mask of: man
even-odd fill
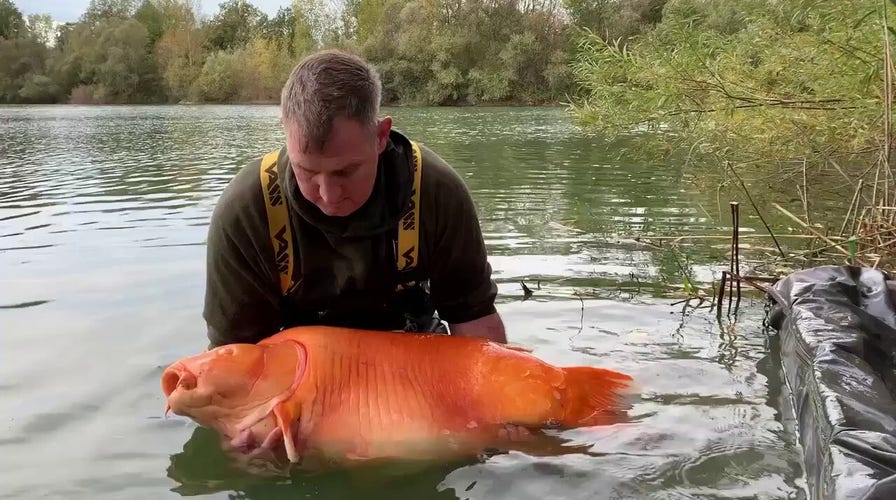
[[[506,343],[504,325],[494,306],[496,290],[473,201],[462,179],[435,153],[392,129],[390,117],[378,119],[381,85],[377,72],[360,58],[340,51],[323,51],[307,57],[296,66],[282,90],[281,123],[286,135],[286,146],[246,165],[225,188],[213,213],[208,233],[207,280],[204,313],[211,347],[238,342],[256,342],[284,328],[309,323],[385,330],[444,331],[443,320],[452,335],[479,336]]]

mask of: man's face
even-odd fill
[[[313,147],[303,152],[303,139],[291,124],[285,123],[287,153],[298,185],[303,196],[314,204],[327,216],[348,216],[362,206],[370,196],[376,177],[379,154],[386,148],[392,120],[387,117],[379,121],[375,130],[371,130],[356,121],[343,118],[334,119],[331,134],[320,151]]]

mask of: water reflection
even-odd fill
[[[185,496],[200,495],[221,492],[236,492],[227,497],[244,499],[291,497],[300,496],[334,498],[347,498],[361,494],[366,498],[446,498],[457,498],[451,490],[457,486],[445,487],[445,478],[454,471],[490,460],[500,460],[500,455],[508,451],[493,452],[479,460],[474,459],[444,463],[398,463],[369,465],[350,470],[328,470],[308,471],[268,462],[248,464],[222,451],[217,433],[198,426],[183,447],[183,451],[171,456],[167,476],[178,484],[171,490]],[[555,457],[577,454],[591,454],[589,445],[567,445],[568,441],[556,436],[544,434],[526,448],[527,456]],[[477,484],[475,480],[462,489],[469,492]],[[551,475],[553,469],[542,466],[542,472]]]

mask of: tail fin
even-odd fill
[[[624,412],[630,408],[632,398],[638,391],[633,379],[628,375],[608,369],[589,367],[568,367],[563,369],[565,373],[566,396],[568,404],[562,426],[569,427],[594,426],[619,421]]]

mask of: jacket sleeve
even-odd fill
[[[430,151],[425,151],[424,156],[430,164],[424,167],[424,177],[429,172],[439,180],[437,184],[427,183],[428,192],[421,192],[421,197],[430,201],[424,203],[423,209],[432,211],[435,217],[424,217],[421,227],[426,234],[428,267],[430,271],[430,288],[433,302],[441,319],[451,324],[462,323],[478,319],[497,311],[494,304],[497,293],[497,286],[491,275],[492,271],[473,199],[463,180],[450,166]]]
[[[281,315],[280,292],[273,269],[271,247],[263,220],[257,223],[259,212],[252,189],[260,189],[260,183],[253,184],[250,177],[241,172],[228,186],[222,194],[211,217],[207,238],[206,281],[203,316],[207,325],[207,334],[211,348],[230,343],[254,343],[281,330]],[[257,161],[248,167],[256,166]]]

